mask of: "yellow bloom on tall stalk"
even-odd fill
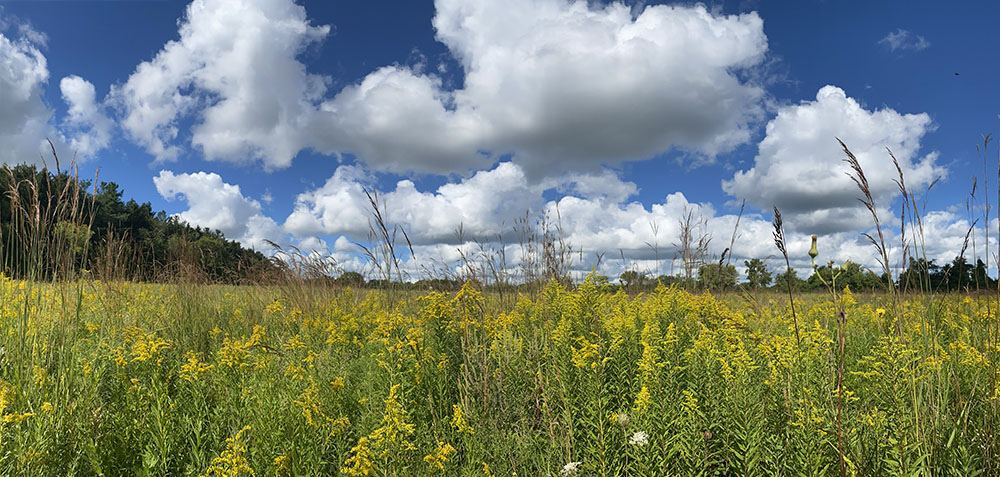
[[[415,430],[415,426],[407,422],[407,413],[400,400],[399,392],[400,384],[392,385],[389,395],[385,401],[385,409],[381,425],[379,428],[372,432],[370,436],[374,444],[378,446],[391,442],[400,442],[404,448],[413,450],[412,444],[407,441],[406,437],[412,434]]]
[[[275,475],[290,475],[291,471],[290,463],[291,457],[292,452],[287,452],[278,456],[273,460],[272,464],[274,468]]]
[[[476,289],[471,280],[465,282],[452,301],[452,304],[459,314],[457,322],[452,323],[453,329],[464,331],[467,327],[471,326],[480,325],[479,319],[483,314],[485,299],[480,291]]]
[[[43,367],[35,365],[33,366],[34,382],[39,388],[43,387],[48,379],[48,375],[47,370]]]
[[[699,408],[698,404],[698,400],[695,396],[693,392],[686,390],[681,392],[684,394],[684,400],[682,404],[682,408],[689,414],[693,414],[698,412]]]
[[[575,367],[580,368],[584,368],[588,367],[594,369],[605,364],[605,363],[612,358],[608,357],[602,359],[600,347],[597,343],[593,343],[584,337],[578,337],[576,341],[580,344],[580,348],[571,347],[572,355],[571,359]]]
[[[131,362],[141,362],[156,359],[158,363],[160,362],[159,355],[160,351],[171,346],[170,342],[162,338],[157,337],[155,333],[147,333],[139,332],[137,336],[132,339],[131,354]]]
[[[451,426],[459,433],[464,433],[470,435],[475,434],[475,430],[467,424],[464,414],[460,405],[453,405],[453,416],[451,420]]]
[[[345,461],[344,465],[341,469],[341,473],[356,477],[365,477],[371,475],[375,467],[373,462],[374,456],[368,437],[361,437],[356,445],[350,449],[349,456]]]
[[[641,333],[641,344],[643,348],[642,356],[637,363],[638,373],[641,383],[645,386],[655,386],[660,369],[664,367],[664,363],[659,362],[660,348],[657,342],[660,338],[660,330],[658,319],[654,317],[650,317],[646,322]]]
[[[306,344],[301,340],[300,335],[296,334],[290,338],[284,343],[283,348],[289,351],[306,348]]]
[[[184,358],[187,361],[181,367],[179,374],[180,377],[190,382],[197,381],[201,375],[207,372],[213,368],[213,365],[202,362],[194,351],[186,351]]]
[[[284,311],[284,307],[280,301],[275,300],[265,308],[265,313],[279,314]]]
[[[114,357],[113,357],[117,367],[123,367],[128,364],[128,360],[126,358],[124,354],[124,347],[120,347],[113,350]]]
[[[3,421],[6,423],[18,423],[27,419],[35,416],[35,413],[11,413],[3,416]]]
[[[437,448],[433,454],[429,454],[424,457],[424,459],[430,466],[432,472],[436,470],[440,471],[444,471],[444,463],[448,460],[449,456],[458,451],[452,446],[442,441],[438,441]]]
[[[311,376],[309,378],[310,386],[303,391],[298,397],[298,399],[293,402],[301,408],[303,416],[308,424],[313,427],[318,427],[319,425],[314,418],[323,417],[323,413],[320,407],[318,388],[316,383]]]
[[[633,408],[637,414],[643,415],[646,414],[651,403],[651,395],[647,387],[643,386],[637,396],[635,400]]]
[[[215,476],[220,477],[237,477],[245,475],[256,475],[254,471],[249,465],[249,463],[244,454],[247,452],[247,439],[243,434],[251,432],[251,426],[244,426],[234,437],[226,439],[226,446],[219,456],[213,459],[210,466],[202,476],[203,477]]]

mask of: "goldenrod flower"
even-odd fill
[[[475,430],[467,424],[462,408],[457,404],[453,406],[453,415],[451,422],[452,427],[456,429],[457,432],[471,435],[475,434]]]
[[[440,471],[444,471],[444,463],[448,460],[449,456],[458,451],[452,446],[442,441],[438,441],[437,448],[433,454],[429,454],[424,457],[424,459],[430,466],[432,471],[436,470]]]

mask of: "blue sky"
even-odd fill
[[[804,269],[809,234],[820,234],[825,258],[854,260],[875,268],[873,249],[858,237],[872,224],[845,175],[835,135],[845,140],[867,168],[884,222],[898,223],[899,199],[886,147],[897,153],[911,189],[921,191],[937,177],[942,178],[927,196],[926,245],[930,257],[945,262],[956,255],[971,224],[965,206],[973,175],[979,175],[980,197],[973,215],[982,224],[983,157],[975,151],[982,134],[999,130],[998,64],[989,57],[999,5],[990,1],[945,6],[928,2],[789,2],[643,3],[568,2],[564,0],[352,2],[268,0],[126,1],[12,1],[0,4],[0,157],[4,162],[32,161],[41,138],[54,138],[63,156],[80,153],[82,174],[120,183],[126,195],[264,250],[263,238],[316,251],[348,268],[364,267],[351,241],[363,241],[367,224],[362,187],[379,189],[391,210],[390,219],[411,231],[419,252],[409,267],[414,277],[438,263],[456,264],[457,230],[517,256],[509,233],[517,217],[559,212],[569,242],[582,251],[578,270],[588,270],[598,253],[608,275],[629,267],[652,273],[669,273],[681,218],[691,211],[703,220],[715,257],[728,247],[740,201],[748,199],[732,258],[773,257],[769,225],[772,204],[783,210],[797,268]],[[991,144],[989,186],[995,196],[997,148]],[[979,255],[986,238],[981,226],[975,231]],[[894,262],[902,258],[902,246],[894,246]]]

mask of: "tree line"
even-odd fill
[[[99,274],[99,278],[150,281],[170,280],[181,274],[189,278],[210,282],[234,283],[258,278],[276,270],[277,265],[260,252],[248,249],[225,237],[220,231],[191,226],[161,211],[154,212],[149,202],[124,201],[122,189],[114,182],[94,183],[68,171],[58,171],[23,164],[0,167],[0,250],[0,271],[9,277],[33,279],[71,278],[81,273]]]
[[[788,282],[794,290],[808,291],[824,289],[823,278],[828,283],[835,283],[838,288],[848,287],[856,291],[881,291],[887,289],[890,280],[899,290],[929,292],[970,291],[997,289],[997,281],[988,275],[986,266],[980,258],[973,265],[963,256],[958,256],[948,264],[940,265],[934,260],[910,258],[908,265],[896,279],[874,273],[857,263],[849,261],[841,265],[829,264],[817,267],[811,275],[802,280],[794,269],[769,270],[763,260],[756,258],[744,261],[745,271],[742,278],[735,265],[716,263],[703,264],[698,268],[696,277],[689,278],[666,275],[653,277],[631,269],[619,275],[619,286],[633,290],[650,288],[660,284],[719,291],[741,287],[754,290],[772,288],[785,290]]]

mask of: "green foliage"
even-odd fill
[[[797,291],[803,289],[805,285],[805,281],[799,278],[795,270],[786,268],[783,272],[775,275],[774,280],[773,289],[781,291],[785,291],[787,286],[786,283],[790,284],[793,291]]]
[[[863,269],[859,264],[849,261],[840,266],[825,265],[818,268],[809,278],[806,282],[806,289],[816,290],[825,289],[820,276],[828,283],[836,286],[838,290],[848,286],[854,291],[865,290],[881,290],[887,285],[879,276],[868,270]]]
[[[619,275],[619,280],[623,286],[630,289],[643,286],[649,279],[644,275],[635,270],[626,270]]]
[[[77,179],[66,172],[53,172],[22,164],[12,167],[4,165],[0,175],[0,215],[0,270],[8,276],[49,278],[60,268],[78,269],[88,268],[105,269],[113,266],[111,258],[127,262],[127,267],[117,266],[118,279],[157,280],[177,271],[178,262],[197,268],[204,280],[215,282],[234,282],[255,278],[274,271],[273,265],[262,253],[245,249],[237,243],[226,239],[220,231],[193,227],[161,212],[154,213],[150,204],[122,200],[123,191],[114,182],[102,182],[91,189],[90,181]]]
[[[738,272],[735,266],[729,265],[716,264],[712,263],[701,266],[698,271],[698,279],[701,286],[707,289],[714,290],[723,290],[731,288],[736,285],[738,278]]]
[[[768,271],[764,262],[758,258],[754,258],[743,262],[747,269],[746,273],[748,283],[751,288],[760,288],[767,287],[772,282],[772,274]]]
[[[958,256],[950,263],[942,267],[936,264],[934,260],[915,259],[911,257],[908,267],[901,273],[898,279],[898,285],[901,289],[915,291],[958,291],[991,290],[996,289],[996,281],[987,275],[986,266],[979,258],[974,266],[968,263],[964,257]]]
[[[455,292],[402,293],[392,300],[382,292],[302,285],[297,287],[155,285],[83,281],[48,284],[0,279],[0,475],[559,475],[663,475],[829,475],[838,469],[834,337],[837,307],[822,293],[798,298],[801,329],[797,337],[783,293],[759,293],[752,307],[734,295],[698,295],[663,285],[652,292],[633,297],[593,275],[573,290],[553,281],[534,296],[521,295],[515,304],[466,282]],[[849,475],[989,475],[1000,447],[996,435],[1000,389],[995,380],[998,351],[986,341],[995,325],[995,297],[919,296],[895,306],[889,296],[844,293],[839,301],[848,316],[842,418]]]

